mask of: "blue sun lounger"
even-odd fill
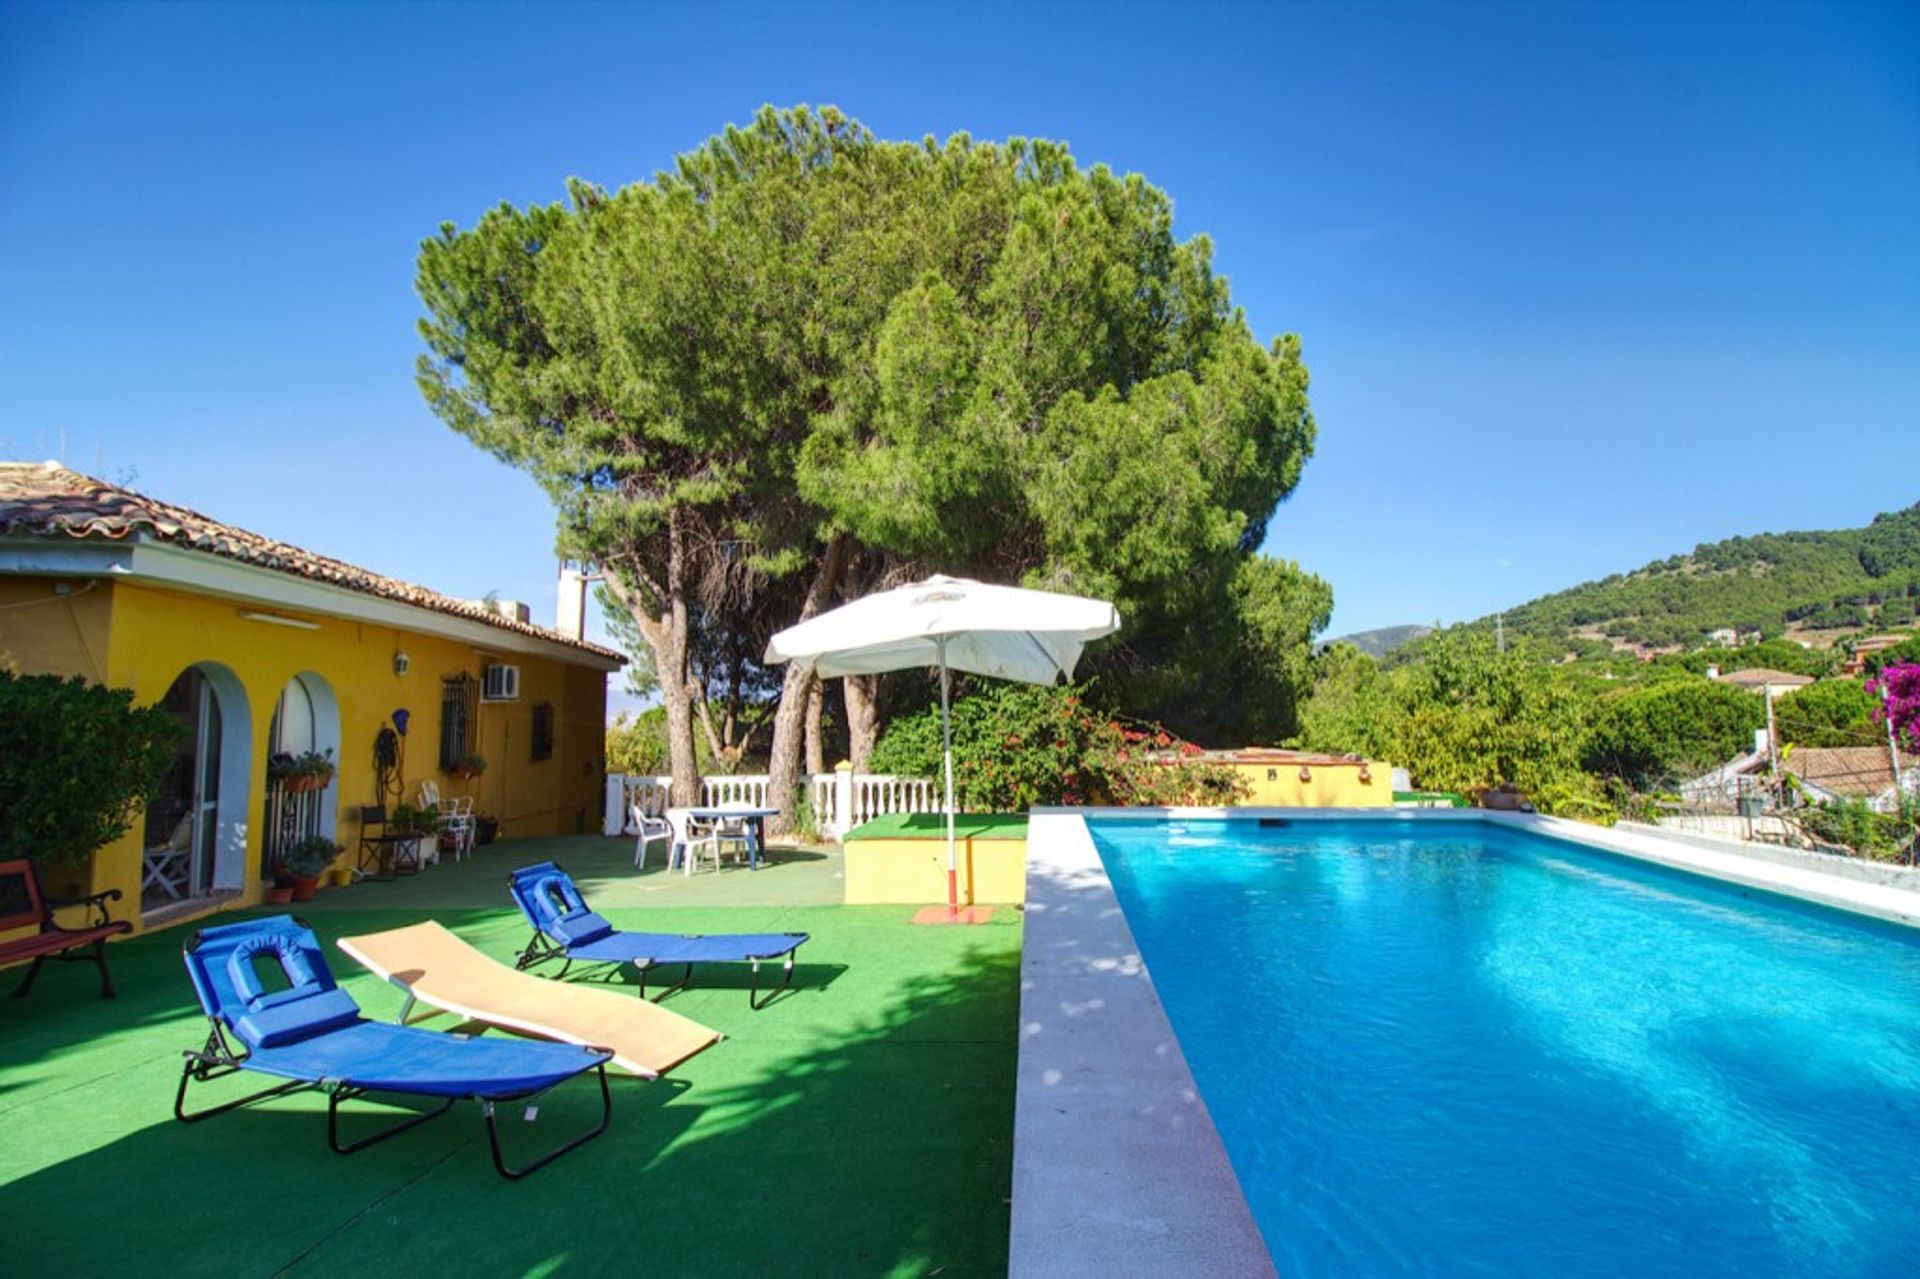
[[[184,962],[211,1027],[205,1047],[188,1052],[175,1102],[175,1117],[189,1124],[263,1099],[314,1087],[328,1094],[328,1143],[337,1153],[350,1154],[443,1114],[462,1097],[480,1101],[496,1170],[509,1180],[523,1176],[606,1131],[611,1109],[604,1068],[611,1053],[576,1045],[481,1039],[365,1020],[353,998],[336,986],[315,936],[305,924],[285,915],[207,928],[192,935],[184,945]],[[495,1103],[527,1099],[590,1071],[598,1071],[603,1111],[598,1126],[517,1168],[505,1163],[495,1116]],[[339,1104],[371,1093],[386,1093],[442,1099],[442,1104],[347,1145],[339,1141]],[[245,1070],[281,1078],[285,1083],[194,1113],[185,1110],[188,1086]],[[267,991],[256,964],[284,973],[286,988]]]
[[[797,947],[809,939],[806,933],[678,935],[620,931],[588,907],[570,877],[553,862],[545,862],[512,871],[509,889],[534,931],[517,964],[522,970],[558,957],[565,961],[558,976],[563,977],[573,961],[634,965],[639,972],[641,997],[646,997],[647,971],[658,965],[685,965],[681,980],[661,991],[659,999],[688,985],[695,963],[750,963],[749,1005],[756,1010],[764,1007],[791,983]],[[760,997],[759,980],[761,962],[785,956],[781,985]]]

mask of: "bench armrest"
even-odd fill
[[[85,906],[98,914],[97,923],[103,925],[112,922],[106,903],[120,900],[123,895],[122,889],[114,888],[90,895],[68,898],[48,898],[45,903],[49,909]]]

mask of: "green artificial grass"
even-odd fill
[[[495,1176],[475,1103],[351,1157],[326,1149],[323,1096],[308,1092],[183,1126],[170,1116],[183,1050],[200,1044],[205,1030],[177,953],[192,924],[133,939],[111,951],[120,999],[100,1001],[91,966],[49,967],[28,1000],[0,1000],[0,1200],[7,1208],[9,1273],[604,1275],[972,1275],[1005,1273],[1021,931],[1015,926],[916,929],[898,907],[817,905],[818,879],[837,893],[837,858],[777,854],[772,869],[670,877],[631,870],[632,843],[585,838],[499,844],[466,866],[433,868],[415,880],[338,889],[297,908],[329,947],[337,975],[371,1017],[392,1017],[400,997],[331,947],[336,937],[435,917],[492,956],[509,961],[526,934],[504,891],[509,867],[553,855],[576,874],[590,900],[618,925],[669,931],[807,930],[793,992],[760,1013],[748,1010],[742,974],[711,970],[668,1005],[728,1036],[659,1083],[615,1078],[613,1124],[604,1136],[517,1184]],[[529,1152],[593,1122],[599,1103],[591,1083],[575,1082],[541,1100],[535,1122],[507,1121],[509,1152]],[[265,1081],[248,1074],[204,1085],[203,1104]],[[631,974],[619,975],[608,988],[632,998]],[[754,904],[715,905],[729,893]]]
[[[944,814],[916,814],[896,813],[878,817],[855,828],[846,836],[847,840],[900,839],[946,839],[946,820]],[[1027,836],[1027,818],[1022,814],[958,814],[955,819],[955,834],[958,839],[1001,840],[1024,840]]]

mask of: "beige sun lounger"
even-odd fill
[[[400,1018],[404,1022],[415,1000],[466,1018],[517,1033],[612,1051],[612,1064],[639,1076],[654,1078],[718,1041],[722,1035],[655,1003],[585,986],[551,981],[513,969],[481,953],[436,922],[428,921],[393,930],[339,939],[339,947],[364,967],[403,989],[409,998]]]

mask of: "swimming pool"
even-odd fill
[[[1913,1274],[1920,1244],[1920,943],[1912,931],[1649,866],[1538,835],[1477,823],[1419,826],[1390,822],[1127,821],[1092,817],[1087,824],[1255,1218],[1282,1274]]]

